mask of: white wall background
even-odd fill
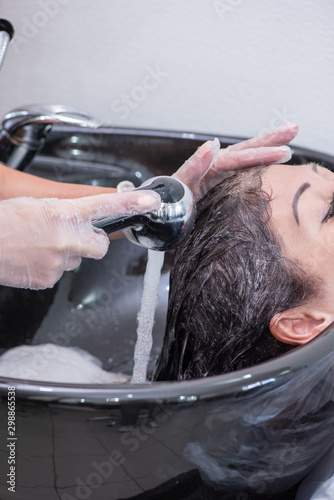
[[[300,134],[294,143],[334,154],[334,22],[334,1],[328,0],[0,0],[0,16],[9,19],[17,30],[0,75],[0,115],[23,104],[38,102],[67,104],[82,108],[109,125],[130,126],[251,136],[262,130],[275,127],[286,121],[296,121],[300,126]]]

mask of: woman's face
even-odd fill
[[[272,213],[270,224],[278,235],[283,254],[288,258],[296,263],[308,274],[320,278],[323,284],[316,301],[330,313],[334,313],[334,177],[334,173],[316,164],[294,165],[271,165],[262,176],[262,189],[272,196],[270,204]]]

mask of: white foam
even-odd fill
[[[0,376],[22,379],[49,382],[84,384],[106,384],[125,383],[129,381],[129,377],[120,373],[107,372],[101,368],[102,363],[99,359],[87,352],[81,349],[73,347],[65,347],[52,344],[43,344],[39,345],[23,345],[10,349],[0,356]]]

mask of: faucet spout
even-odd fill
[[[53,125],[61,124],[84,127],[96,128],[100,125],[87,114],[72,107],[60,105],[39,105],[38,104],[28,106],[23,109],[19,108],[10,112],[3,118],[0,131],[0,161],[11,167],[22,171],[32,160],[35,155],[43,146],[47,136],[51,130]]]
[[[161,199],[161,204],[159,209],[153,212],[114,218],[107,218],[94,222],[93,226],[99,229],[102,229],[108,234],[121,230],[123,230],[126,237],[132,242],[146,248],[158,251],[163,251],[175,249],[190,233],[193,227],[196,213],[196,208],[193,196],[189,188],[179,180],[173,177],[165,176],[158,176],[150,179],[144,182],[137,190],[152,190],[159,194]]]

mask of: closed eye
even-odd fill
[[[330,204],[329,209],[325,216],[321,222],[324,223],[331,219],[333,216],[334,218],[334,194],[333,192],[332,200]]]

